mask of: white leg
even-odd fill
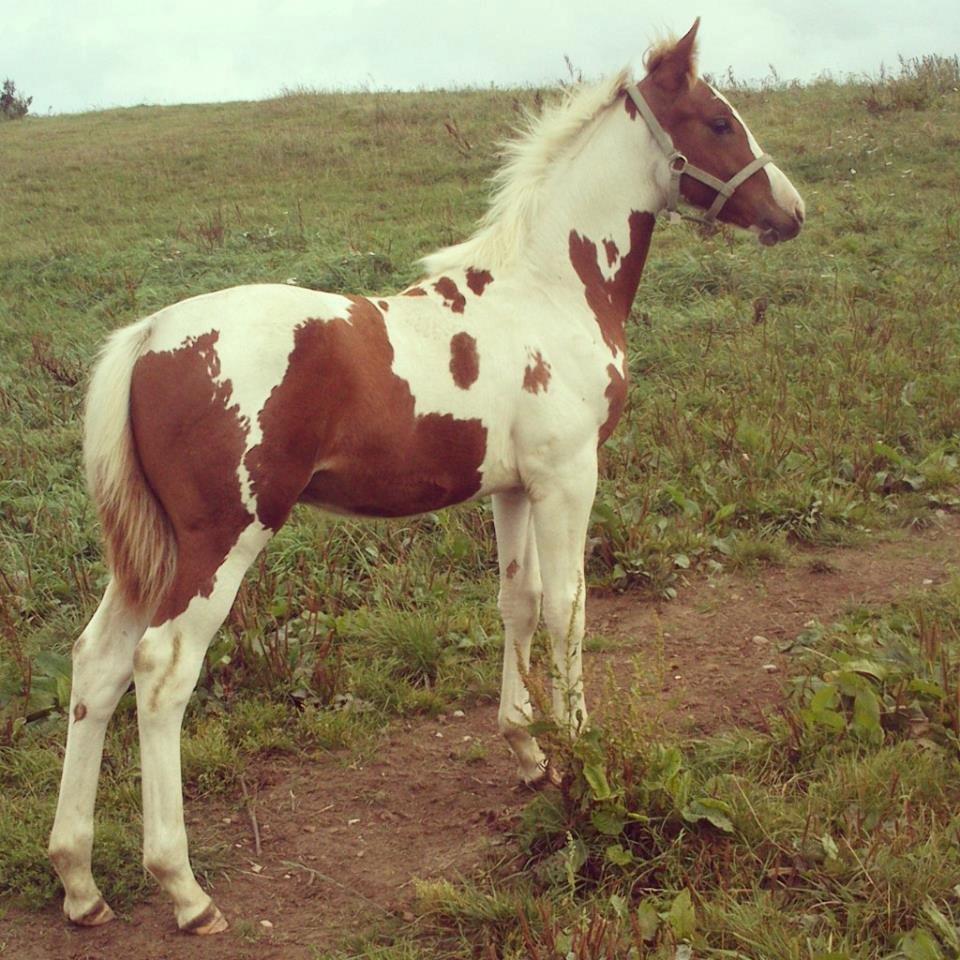
[[[504,625],[504,656],[498,724],[499,728],[518,760],[518,775],[523,782],[531,783],[542,778],[546,765],[544,755],[526,728],[533,718],[528,692],[522,676],[529,667],[531,641],[539,621],[541,590],[540,574],[529,499],[524,492],[499,494],[492,498],[497,540],[500,577],[499,605]]]
[[[106,727],[120,698],[129,685],[133,670],[133,651],[146,626],[146,617],[129,610],[112,580],[95,614],[73,647],[73,675],[66,750],[58,804],[49,843],[50,856],[65,889],[64,912],[71,921],[83,925],[97,925],[112,919],[113,913],[102,897],[90,871],[94,824],[94,809]]]
[[[585,727],[587,714],[583,691],[582,660],[585,614],[584,550],[590,511],[596,490],[597,464],[595,452],[589,450],[548,486],[543,484],[540,495],[533,503],[533,514],[543,585],[543,616],[552,642],[554,674],[553,679],[553,708],[557,722],[573,736]]]
[[[269,532],[254,523],[243,533],[216,574],[210,597],[194,596],[184,612],[162,624],[148,628],[134,653],[134,674],[136,682],[141,753],[144,835],[144,865],[174,902],[177,923],[182,931],[209,935],[226,929],[227,923],[209,896],[200,888],[191,869],[183,813],[180,756],[180,730],[185,709],[197,679],[207,647],[228,612],[246,569],[269,538]],[[173,589],[184,589],[175,580]]]

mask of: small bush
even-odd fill
[[[960,90],[960,60],[957,56],[949,57],[932,54],[917,58],[900,58],[900,70],[898,76],[888,75],[882,70],[879,82],[871,84],[869,93],[862,101],[870,114],[879,115],[896,112],[906,109],[922,110],[927,108],[937,97]]]
[[[0,98],[0,120],[11,120],[20,119],[28,113],[33,97],[23,97],[16,89],[15,83],[8,78],[4,81]]]

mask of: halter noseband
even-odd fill
[[[672,222],[683,219],[707,225],[713,225],[722,208],[738,187],[768,163],[772,162],[772,157],[766,153],[757,157],[726,181],[722,181],[704,170],[689,163],[685,155],[676,148],[670,136],[657,120],[637,85],[630,83],[625,90],[634,102],[658,145],[666,157],[671,173],[666,210]],[[678,209],[681,176],[685,174],[717,191],[715,199],[703,217],[682,213]]]

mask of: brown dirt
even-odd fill
[[[177,933],[169,906],[158,894],[106,927],[83,931],[66,925],[57,906],[33,914],[10,909],[0,928],[0,956],[29,960],[113,960],[166,960],[170,958],[306,960],[347,941],[385,913],[401,917],[413,898],[413,879],[470,874],[503,840],[503,830],[529,796],[514,786],[514,765],[496,734],[494,704],[467,709],[465,716],[395,725],[384,737],[374,760],[348,765],[334,757],[306,766],[283,760],[260,764],[247,778],[259,784],[256,807],[263,851],[255,855],[251,824],[240,799],[188,803],[188,829],[195,840],[225,846],[227,867],[213,882],[213,894],[233,925],[228,933],[206,940]],[[589,687],[597,714],[603,714],[604,674],[620,685],[630,680],[624,657],[655,665],[644,685],[653,691],[651,709],[665,728],[698,733],[733,724],[763,725],[763,717],[781,701],[786,662],[778,647],[814,617],[827,623],[854,605],[882,603],[945,581],[960,558],[960,521],[945,515],[936,528],[858,549],[824,549],[799,553],[787,567],[697,580],[685,587],[677,601],[659,605],[632,595],[591,597],[588,608],[590,634],[603,639],[599,652],[587,653]]]

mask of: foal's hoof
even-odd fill
[[[560,788],[562,781],[562,777],[552,763],[547,762],[536,776],[529,780],[524,781],[522,786],[533,791],[539,791],[551,787]]]
[[[218,934],[228,929],[228,922],[215,904],[211,901],[205,910],[201,912],[198,916],[184,924],[180,928],[182,932],[200,936]]]
[[[116,918],[113,911],[103,898],[100,898],[87,910],[78,917],[74,918],[67,914],[71,922],[79,926],[90,927],[100,926]]]

